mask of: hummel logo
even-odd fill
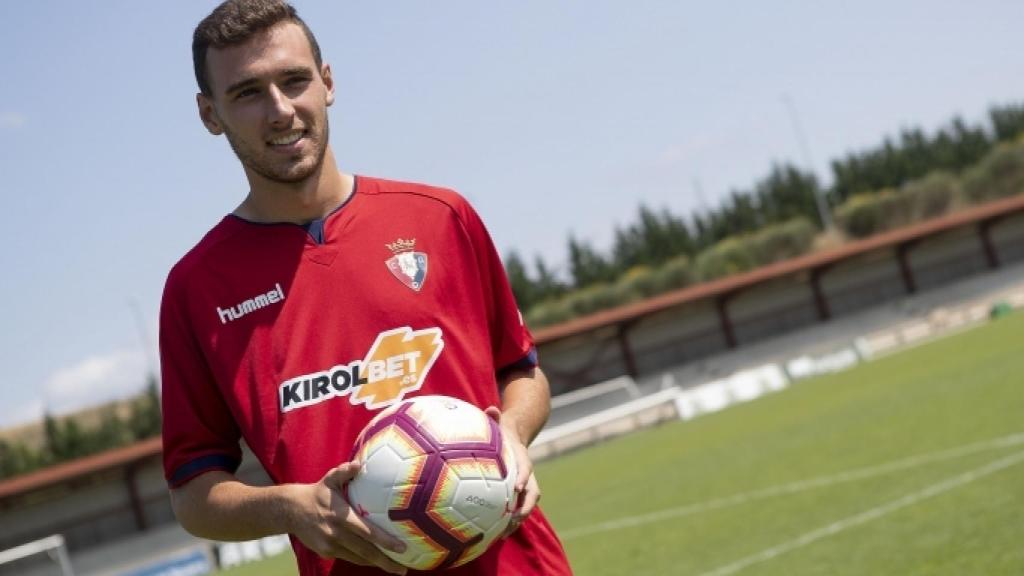
[[[248,299],[237,305],[224,309],[217,307],[216,309],[222,323],[225,324],[229,321],[236,320],[249,313],[267,306],[283,301],[285,296],[279,283],[275,283],[275,288],[267,292]]]

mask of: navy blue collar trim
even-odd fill
[[[228,215],[249,224],[269,226],[289,225],[302,227],[310,236],[316,244],[321,245],[325,243],[324,229],[326,220],[350,203],[356,195],[359,185],[359,177],[354,175],[353,178],[353,188],[351,193],[346,200],[323,217],[315,219],[309,222],[300,224],[289,222],[258,222],[246,219],[233,213]]]

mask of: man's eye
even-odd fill
[[[292,77],[287,80],[287,85],[302,85],[308,83],[309,79],[305,77]]]
[[[257,94],[259,92],[254,88],[246,88],[236,93],[235,99],[240,99],[249,96]]]

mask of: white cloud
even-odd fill
[[[49,377],[44,386],[44,404],[50,411],[60,414],[103,403],[111,400],[125,398],[135,394],[143,389],[147,372],[147,361],[142,351],[126,350],[119,350],[106,354],[89,357],[72,366],[59,370]]]
[[[16,112],[7,111],[3,112],[0,112],[0,128],[19,128],[25,126],[28,122],[27,116]]]

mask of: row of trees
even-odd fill
[[[506,270],[520,306],[527,310],[535,304],[563,296],[567,292],[614,281],[628,271],[638,266],[657,267],[678,256],[694,257],[728,237],[755,232],[771,224],[781,224],[799,217],[813,223],[818,219],[815,195],[822,192],[815,177],[790,165],[778,165],[749,192],[733,192],[718,210],[694,214],[688,220],[665,209],[657,210],[645,205],[640,205],[635,222],[615,231],[613,246],[610,254],[603,254],[585,241],[572,237],[568,240],[568,279],[559,276],[539,255],[533,260],[533,273],[517,252],[510,252],[505,259]]]
[[[931,138],[920,129],[905,129],[896,139],[886,138],[881,146],[867,151],[851,154],[840,160],[832,162],[833,184],[830,191],[831,199],[837,204],[856,194],[896,188],[936,170],[958,173],[980,161],[999,143],[1011,141],[1024,130],[1024,104],[990,108],[987,126],[970,126],[957,117],[946,127],[938,130]]]
[[[833,183],[825,189],[814,175],[789,164],[775,165],[769,174],[748,189],[733,191],[718,208],[686,217],[641,205],[633,223],[616,230],[610,252],[602,252],[575,236],[568,239],[568,270],[560,275],[539,255],[530,264],[514,251],[506,255],[505,264],[513,290],[528,317],[530,309],[542,304],[549,308],[570,293],[618,282],[632,270],[657,268],[683,256],[693,263],[704,253],[728,238],[749,235],[766,227],[779,225],[799,219],[820,230],[821,224],[816,202],[820,194],[831,209],[847,204],[854,197],[897,190],[938,170],[954,176],[983,160],[1002,142],[1010,141],[1024,132],[1024,105],[1009,105],[990,108],[985,125],[971,126],[958,117],[931,135],[920,129],[906,129],[896,138],[887,137],[878,147],[848,155],[831,163]],[[704,279],[699,272],[689,276],[697,281]]]
[[[966,168],[958,174],[942,170],[933,171],[922,177],[908,182],[897,188],[887,188],[877,191],[853,195],[835,210],[836,221],[846,235],[855,238],[860,238],[940,215],[960,207],[1017,194],[1024,192],[1024,142],[1006,142],[999,145],[973,165]]]
[[[161,413],[157,380],[152,376],[148,379],[145,392],[129,403],[126,416],[119,415],[115,407],[111,406],[103,411],[98,425],[85,426],[75,417],[57,418],[50,414],[45,415],[43,430],[43,441],[41,447],[34,447],[24,442],[0,440],[0,479],[22,474],[43,467],[75,459],[158,435],[161,427]]]

